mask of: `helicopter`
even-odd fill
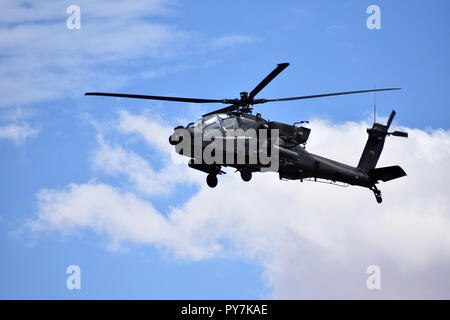
[[[256,98],[257,94],[285,69],[290,63],[279,63],[250,93],[241,91],[239,99],[208,99],[98,92],[86,92],[86,96],[100,96],[197,103],[221,103],[229,106],[203,114],[201,119],[192,122],[185,126],[174,127],[174,132],[169,138],[169,143],[175,147],[178,153],[190,158],[188,166],[207,174],[206,182],[212,189],[218,185],[218,175],[226,174],[221,167],[233,167],[240,173],[242,180],[246,182],[250,181],[254,172],[277,171],[280,180],[293,180],[322,182],[344,186],[350,185],[363,187],[372,191],[378,203],[382,203],[381,191],[376,186],[381,181],[386,182],[405,176],[405,172],[399,165],[377,168],[376,166],[387,136],[408,137],[408,133],[399,131],[390,132],[389,129],[396,113],[393,109],[386,125],[377,123],[375,119],[372,127],[367,129],[368,138],[358,164],[353,166],[338,162],[306,151],[306,144],[312,129],[307,128],[308,121],[302,121],[289,124],[264,119],[259,112],[255,116],[252,112],[255,105],[271,102],[277,102],[384,91],[400,90],[400,88],[391,88],[338,92],[286,98],[266,99]]]

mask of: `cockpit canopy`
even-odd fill
[[[225,130],[230,129],[236,129],[239,127],[235,116],[231,116],[227,114],[214,114],[195,121],[188,124],[187,128],[195,128],[202,124],[203,130],[215,130],[213,129],[219,130],[223,127]]]

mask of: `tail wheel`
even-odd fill
[[[374,193],[377,203],[381,204],[382,202],[382,200],[381,191],[374,185],[371,189]]]
[[[378,203],[382,203],[382,197],[379,195],[374,196],[376,197],[377,204]]]
[[[213,174],[208,174],[207,178],[206,179],[207,183],[209,187],[213,188],[217,186],[218,182],[217,176]]]

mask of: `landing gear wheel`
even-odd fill
[[[375,195],[377,203],[382,203],[382,197],[379,195]]]
[[[245,168],[240,171],[240,172],[242,180],[246,182],[250,181],[252,177],[252,173],[250,169]]]
[[[217,186],[218,182],[217,176],[213,174],[208,174],[207,178],[206,179],[207,183],[209,187],[213,188]]]

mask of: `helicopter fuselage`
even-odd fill
[[[339,182],[352,185],[357,185],[370,188],[376,183],[364,170],[310,153],[304,148],[310,133],[310,128],[264,120],[259,114],[255,116],[250,114],[216,114],[204,118],[192,123],[185,127],[176,127],[174,133],[169,139],[170,143],[176,146],[177,152],[191,158],[189,166],[193,168],[215,176],[224,173],[221,167],[232,167],[241,172],[242,178],[246,181],[250,180],[252,172],[269,171],[277,171],[280,179],[294,180],[315,179],[323,179],[333,183]],[[263,153],[272,163],[262,163],[260,157]],[[175,134],[176,130],[184,130],[184,139],[179,139],[180,134]],[[256,139],[253,144],[257,149],[252,150],[252,139]],[[256,155],[252,162],[251,154]],[[210,159],[204,154],[209,152]],[[241,143],[242,148],[238,150]],[[241,157],[241,162],[237,161]]]

